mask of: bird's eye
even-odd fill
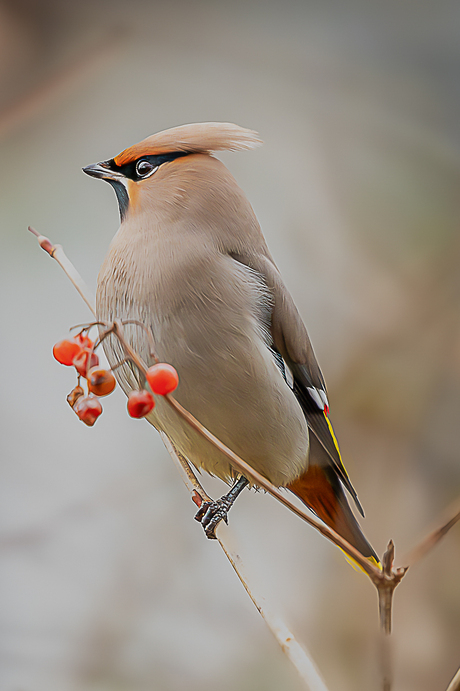
[[[137,176],[142,178],[147,176],[156,170],[159,166],[155,166],[149,161],[144,159],[140,159],[136,164],[136,172]]]

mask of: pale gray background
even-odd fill
[[[258,151],[221,156],[252,202],[272,251],[304,317],[329,386],[332,415],[347,466],[367,513],[364,529],[380,554],[391,536],[401,557],[460,492],[459,167],[459,4],[454,2],[339,2],[153,2],[83,1],[78,3],[17,1],[0,3],[0,62],[2,355],[1,612],[0,691],[297,691],[302,687],[215,543],[207,542],[193,519],[194,507],[155,431],[143,422],[129,420],[120,391],[104,401],[104,414],[92,430],[82,426],[64,401],[74,376],[52,360],[51,347],[74,324],[90,319],[89,312],[63,274],[27,234],[28,223],[61,244],[94,290],[98,268],[118,224],[117,204],[111,187],[85,177],[80,167],[108,157],[155,131],[187,122],[225,120],[259,130],[266,145]],[[332,691],[371,691],[376,688],[377,596],[365,577],[350,568],[339,551],[266,495],[246,492],[230,517],[246,560],[299,638],[310,647]],[[460,533],[457,527],[431,556],[410,572],[395,599],[396,691],[443,691],[460,663]],[[216,481],[207,484],[216,496],[225,488]]]

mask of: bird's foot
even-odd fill
[[[216,539],[215,530],[222,519],[228,525],[228,520],[227,516],[229,511],[237,497],[248,484],[248,480],[244,476],[240,476],[228,493],[215,501],[204,502],[195,516],[195,519],[201,523],[208,539]]]
[[[194,517],[198,522],[200,522],[208,539],[216,539],[215,531],[221,520],[224,520],[227,525],[228,523],[227,514],[232,505],[233,501],[225,495],[221,498],[211,502],[204,502]]]

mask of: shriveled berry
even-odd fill
[[[74,358],[73,363],[77,371],[81,376],[86,377],[88,372],[90,369],[99,365],[99,359],[96,353],[95,353],[90,350],[81,350],[79,354]]]
[[[80,398],[85,395],[84,394],[84,389],[80,386],[76,386],[68,395],[66,398],[67,401],[72,408],[74,408],[79,398]]]
[[[70,367],[73,363],[74,358],[78,356],[82,349],[82,345],[74,339],[64,339],[53,346],[53,355],[56,360],[62,364]]]
[[[97,367],[93,367],[88,373],[87,379],[88,381],[88,387],[91,392],[98,396],[105,396],[109,394],[115,389],[116,381],[111,371],[105,369],[101,369]]]
[[[172,392],[177,388],[179,381],[178,375],[176,370],[172,365],[165,363],[157,363],[149,368],[146,373],[146,378],[153,393],[164,395]]]
[[[141,418],[148,414],[155,406],[155,402],[153,396],[147,390],[135,390],[130,393],[128,398],[127,407],[129,415],[134,418]]]
[[[88,396],[79,399],[73,409],[79,418],[81,420],[88,426],[93,426],[102,412],[102,406],[99,400],[92,396]]]

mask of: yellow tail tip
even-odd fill
[[[342,550],[346,560],[355,571],[361,571],[366,573],[362,566],[354,559],[349,555]],[[368,561],[382,571],[382,566],[379,560],[378,560],[372,556],[366,558]]]

